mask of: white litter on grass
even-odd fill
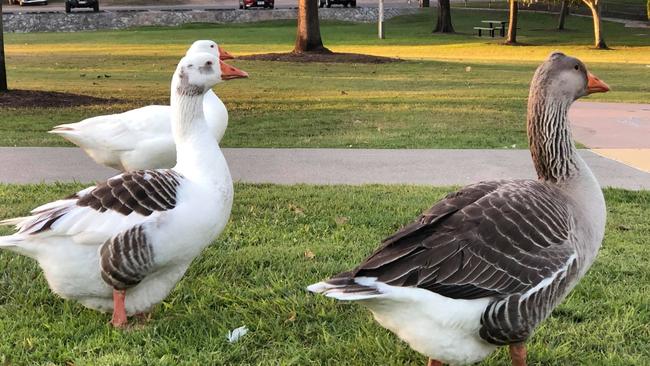
[[[233,343],[236,342],[248,332],[248,330],[246,326],[242,326],[229,331],[226,335],[226,337],[229,343]]]

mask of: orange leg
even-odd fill
[[[127,325],[127,318],[125,308],[125,290],[114,290],[113,293],[114,307],[112,319],[111,323],[114,327],[119,328],[125,328]]]
[[[526,347],[524,343],[520,343],[516,344],[509,345],[509,351],[513,366],[526,366]]]
[[[427,366],[443,366],[443,363],[439,361],[431,359],[429,359],[428,362]]]

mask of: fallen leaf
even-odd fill
[[[342,225],[346,224],[349,220],[349,218],[347,217],[337,217],[336,216],[335,221],[337,225]]]
[[[304,252],[304,257],[311,260],[312,259],[314,259],[316,255],[310,250],[309,249]]]
[[[297,315],[295,311],[292,311],[290,314],[288,319],[286,320],[293,323],[296,319]]]
[[[289,204],[289,210],[299,215],[303,215],[304,217],[304,210],[300,207],[294,204]]]

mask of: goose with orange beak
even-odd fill
[[[3,221],[4,225],[15,225],[17,232],[12,235],[0,237],[0,248],[30,257],[38,261],[53,292],[64,298],[75,300],[90,308],[113,313],[111,324],[117,327],[126,327],[128,315],[145,313],[166,297],[182,277],[194,258],[222,232],[229,219],[233,200],[233,185],[227,163],[206,122],[202,108],[205,94],[220,81],[247,77],[247,73],[225,63],[212,53],[196,53],[182,58],[173,76],[171,86],[171,109],[172,133],[176,147],[177,163],[172,169],[154,169],[130,171],[56,201],[35,208],[30,215]]]
[[[145,169],[172,168],[176,162],[176,149],[171,130],[171,107],[166,105],[150,105],[121,113],[92,117],[76,123],[64,124],[55,127],[49,132],[61,136],[79,147],[97,163],[122,171]],[[227,108],[214,91],[210,90],[204,96],[203,109],[210,132],[217,141],[221,141],[227,128],[229,119]],[[213,40],[198,40],[193,43],[185,55],[189,55],[206,52],[212,54],[222,60],[227,60],[235,58]]]
[[[609,91],[609,86],[589,72],[580,60],[555,52],[538,67],[530,87],[527,122],[530,152],[539,179],[486,181],[467,186],[441,200],[414,221],[384,240],[380,247],[355,268],[308,287],[309,291],[340,300],[357,302],[369,308],[377,322],[394,333],[417,351],[429,357],[429,366],[447,364],[455,365],[470,364],[483,360],[499,346],[509,346],[513,366],[526,366],[526,342],[537,327],[582,279],[596,258],[605,231],[606,209],[601,188],[588,166],[578,153],[572,139],[567,113],[573,101],[589,94]]]

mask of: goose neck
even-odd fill
[[[195,95],[186,95],[175,93],[171,97],[172,115],[172,130],[177,152],[177,164],[175,169],[186,175],[195,175],[200,176],[220,172],[222,168],[227,169],[227,165],[215,139],[210,132],[203,113],[203,94]]]
[[[583,165],[574,144],[567,116],[569,108],[573,101],[565,98],[542,95],[531,89],[528,106],[528,132],[529,144],[533,162],[539,179],[556,183],[564,182],[577,175]]]

